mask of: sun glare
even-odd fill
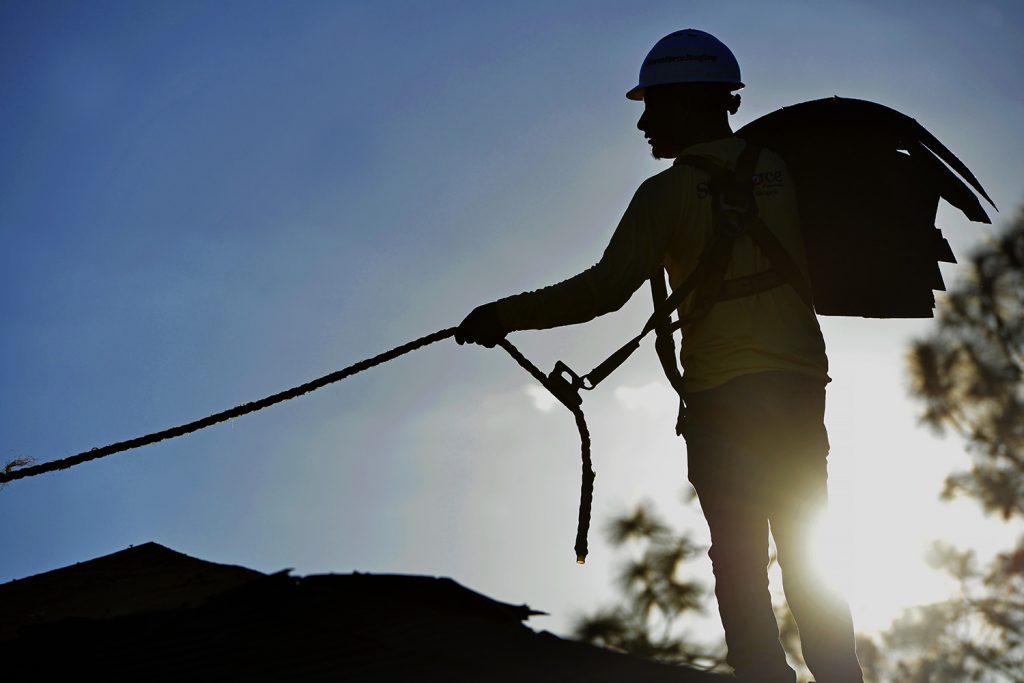
[[[829,586],[843,594],[849,601],[857,629],[862,632],[877,632],[884,629],[907,608],[942,600],[952,595],[957,585],[952,579],[929,566],[925,560],[931,541],[931,528],[913,515],[894,520],[888,510],[880,506],[850,514],[834,508],[815,525],[813,544],[818,561],[816,568]]]
[[[828,423],[832,452],[829,458],[829,512],[815,527],[813,543],[818,570],[826,583],[848,599],[857,631],[871,634],[887,629],[906,609],[955,597],[959,586],[953,579],[928,564],[927,558],[934,542],[938,540],[987,555],[1005,548],[1018,529],[987,520],[970,501],[944,502],[938,499],[944,477],[952,470],[970,465],[960,445],[953,440],[938,440],[915,424],[900,395],[877,396],[869,404],[848,393],[836,395]],[[622,441],[601,442],[608,453],[668,451],[665,462],[677,468],[679,443],[650,436],[639,449],[634,440],[636,434],[662,435],[673,396],[661,382],[635,387],[620,386],[614,391],[618,409],[613,418]],[[681,479],[661,477],[665,500],[677,500]],[[622,487],[636,463],[610,474]],[[781,587],[777,566],[772,571],[773,592]],[[636,489],[645,496],[652,494],[650,481]],[[605,463],[606,471],[619,464]],[[645,461],[645,467],[654,467],[653,461]],[[696,526],[704,530],[702,518]]]

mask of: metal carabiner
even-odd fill
[[[579,407],[582,403],[582,398],[579,392],[584,388],[583,379],[559,359],[547,377],[547,387],[555,397],[571,410],[575,407]]]

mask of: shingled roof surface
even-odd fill
[[[101,558],[0,585],[0,670],[5,680],[44,680],[73,672],[77,679],[93,675],[110,680],[379,681],[520,681],[674,683],[722,683],[726,677],[634,658],[530,629],[522,622],[540,612],[490,599],[447,578],[367,574],[292,576],[286,572],[268,575],[249,569],[200,561],[150,542]]]

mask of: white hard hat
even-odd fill
[[[627,98],[634,100],[643,100],[645,87],[678,83],[720,83],[729,85],[731,90],[742,88],[739,66],[735,57],[726,45],[710,34],[696,29],[684,29],[668,35],[658,41],[648,54],[641,66],[638,85],[626,93]]]

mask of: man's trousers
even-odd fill
[[[738,377],[719,387],[686,395],[686,415],[681,424],[687,444],[689,478],[694,487],[710,529],[715,588],[728,648],[728,660],[738,680],[765,683],[792,683],[796,675],[786,662],[768,589],[769,529],[775,542],[786,599],[798,626],[804,659],[819,683],[862,683],[862,675],[855,653],[854,634],[849,609],[844,599],[827,588],[812,566],[813,553],[823,552],[810,546],[811,529],[824,512],[827,502],[827,468],[828,442],[824,421],[825,389],[821,380],[788,373],[760,373]]]

